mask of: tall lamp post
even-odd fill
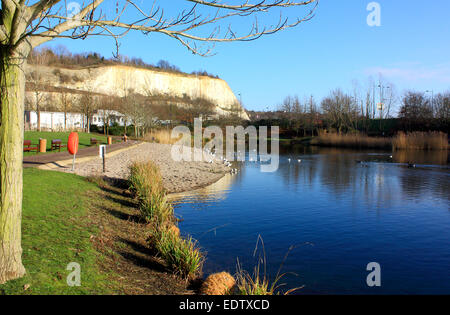
[[[380,112],[380,133],[382,130],[382,122],[383,118],[384,100],[384,89],[390,89],[390,86],[384,86],[381,84],[378,85],[378,86],[380,89],[380,101],[379,108],[378,108]]]

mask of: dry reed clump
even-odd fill
[[[335,147],[358,148],[386,149],[390,149],[392,145],[391,139],[387,138],[382,138],[370,137],[365,135],[359,134],[346,134],[328,133],[326,134],[322,134],[312,140],[311,143],[313,145]]]
[[[173,225],[169,227],[168,230],[170,232],[177,236],[180,236],[180,229],[175,225]]]
[[[179,139],[180,138],[172,138],[171,135],[171,130],[169,129],[153,129],[149,131],[151,132],[146,133],[143,140],[147,141],[154,142],[162,144],[172,144],[176,143]]]
[[[204,295],[224,295],[228,294],[232,291],[236,284],[236,282],[233,276],[226,272],[221,272],[219,273],[211,274],[203,283],[199,292]]]
[[[446,133],[440,132],[412,132],[408,133],[400,132],[393,138],[393,149],[396,150],[448,150],[448,137]]]
[[[129,179],[131,188],[135,193],[139,201],[139,208],[144,219],[148,222],[156,222],[159,224],[169,223],[173,222],[173,207],[168,201],[159,169],[153,162],[150,161],[145,163],[133,163],[130,167],[130,175]]]

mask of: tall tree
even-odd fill
[[[62,111],[63,109],[64,117],[64,129],[66,132],[67,128],[67,115],[69,111],[73,110],[73,96],[74,95],[70,94],[63,89],[61,89],[61,91],[59,94],[59,99],[61,106]]]
[[[359,108],[354,98],[346,94],[342,90],[338,89],[331,92],[329,96],[323,99],[321,106],[326,118],[330,125],[334,128],[340,133],[343,131],[353,130],[357,128],[356,124],[358,118]]]
[[[426,97],[424,93],[420,92],[407,91],[403,98],[402,105],[399,112],[399,117],[401,120],[405,129],[409,131],[417,128],[421,125],[421,128],[426,127],[433,118],[433,111],[430,100]]]
[[[99,107],[99,103],[98,96],[94,95],[94,93],[90,90],[88,91],[87,91],[79,98],[78,103],[78,111],[82,113],[84,117],[85,125],[85,132],[90,133],[90,129],[91,121],[93,114],[97,111]]]
[[[165,12],[172,12],[158,6],[158,2],[162,5],[168,3],[163,1],[145,1],[144,7],[132,0],[119,0],[114,2],[101,0],[86,0],[83,5],[67,14],[66,0],[1,0],[0,25],[0,58],[1,64],[0,83],[1,87],[0,168],[0,283],[23,276],[25,272],[21,259],[22,164],[23,150],[25,75],[24,69],[29,55],[33,48],[56,38],[84,39],[89,36],[108,36],[114,39],[118,48],[118,40],[131,31],[140,31],[145,35],[159,33],[179,42],[192,52],[203,56],[211,53],[211,46],[197,46],[197,43],[247,41],[293,27],[312,18],[318,1],[312,0],[297,2],[291,0],[249,1],[184,0],[176,16],[165,16]],[[242,35],[230,26],[221,28],[226,21],[233,21],[263,14],[267,15],[267,11],[288,10],[299,6],[307,8],[305,15],[292,21],[282,18],[272,27],[261,26],[255,18],[249,32]],[[208,31],[208,25],[213,29]]]
[[[26,83],[27,89],[33,94],[26,97],[26,102],[28,103],[28,107],[33,109],[37,115],[37,130],[41,132],[41,111],[43,108],[44,104],[47,100],[46,86],[48,82],[45,74],[37,68],[41,66],[47,65],[48,60],[48,56],[43,52],[38,52],[38,51],[31,54],[32,63],[37,67],[28,73],[26,77],[27,82]]]

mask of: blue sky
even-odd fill
[[[121,40],[121,55],[140,57],[150,64],[162,59],[168,60],[187,72],[203,69],[218,75],[227,82],[236,94],[242,93],[242,100],[246,109],[257,110],[273,109],[288,95],[309,96],[313,94],[318,101],[329,93],[330,89],[341,88],[352,93],[352,81],[358,80],[363,87],[371,74],[376,79],[380,72],[386,80],[395,84],[400,94],[406,89],[444,91],[450,89],[450,18],[450,2],[446,0],[423,1],[415,0],[377,0],[381,7],[381,27],[368,27],[366,20],[369,13],[366,8],[370,0],[321,0],[314,19],[295,28],[251,42],[215,45],[216,55],[208,58],[193,55],[175,41],[165,36],[154,34],[147,37],[138,33],[132,34]],[[51,45],[63,44],[73,52],[96,51],[110,58],[115,47],[111,39],[97,38],[82,40],[54,40]],[[161,0],[167,13],[175,12],[183,0]],[[301,16],[305,11],[301,9],[285,10],[287,16]],[[249,19],[236,22],[236,29],[243,31],[250,23]],[[277,15],[262,16],[260,22],[276,23]]]

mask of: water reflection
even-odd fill
[[[414,151],[400,150],[402,151],[396,151],[392,154],[393,156],[393,160],[397,163],[411,163],[425,165],[447,165],[450,161],[449,162],[448,150],[428,151],[422,151],[418,150]]]
[[[225,199],[227,196],[233,183],[238,179],[238,175],[233,175],[227,174],[216,182],[208,186],[202,188],[187,192],[173,193],[168,196],[171,202],[176,205],[180,203],[196,203],[217,202]],[[240,174],[241,177],[244,174]]]
[[[420,153],[415,154],[366,151],[358,151],[297,146],[281,149],[279,170],[274,173],[261,173],[258,163],[247,162],[239,164],[240,172],[235,176],[227,176],[212,186],[187,194],[175,196],[177,204],[176,213],[185,219],[180,225],[182,233],[194,235],[208,254],[204,270],[206,274],[222,270],[235,271],[236,258],[251,268],[253,260],[252,254],[257,236],[262,234],[271,264],[268,268],[268,274],[275,274],[290,245],[312,242],[314,247],[304,247],[292,253],[285,265],[286,271],[298,273],[301,277],[287,277],[286,281],[290,287],[305,285],[304,293],[372,293],[365,285],[365,265],[371,261],[378,261],[387,275],[383,287],[376,293],[450,293],[450,282],[442,282],[442,275],[448,272],[450,261],[450,214],[449,210],[450,178],[446,152]],[[413,158],[418,167],[408,168],[407,163]]]

